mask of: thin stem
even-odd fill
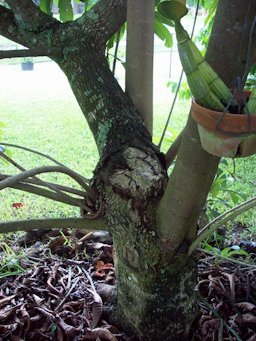
[[[114,55],[113,66],[112,72],[114,76],[115,75],[115,71],[117,58],[118,49],[120,40],[120,29],[117,33],[116,39],[116,43]]]
[[[168,169],[174,160],[177,155],[179,148],[181,144],[183,135],[184,129],[183,129],[175,140],[172,144],[169,149],[166,153],[165,155],[166,161],[166,165],[167,169]]]
[[[256,197],[252,197],[254,198],[248,200],[225,212],[206,225],[199,234],[195,240],[191,245],[189,248],[188,254],[191,255],[192,253],[204,239],[205,239],[219,227],[224,224],[250,209],[256,206]]]
[[[22,171],[25,171],[25,169],[15,161],[12,159],[7,155],[1,151],[0,152],[0,156],[10,163],[15,167]]]
[[[107,224],[102,218],[98,218],[93,220],[89,220],[82,218],[52,218],[48,219],[37,219],[21,220],[5,222],[0,222],[0,233],[16,232],[21,230],[26,231],[37,229],[69,228],[76,229],[99,230],[108,230]]]
[[[60,185],[53,182],[50,182],[44,181],[45,185],[41,184],[40,183],[40,187],[50,187],[47,185],[51,185],[61,190],[61,191],[77,195],[81,197],[86,198],[87,197],[87,193],[79,190],[79,189],[71,187]],[[23,181],[22,180],[21,184],[27,184],[38,185],[38,182],[32,179],[27,179]],[[8,174],[4,174],[0,173],[0,181],[11,177],[13,175]]]
[[[84,208],[84,200],[82,199],[72,198],[72,200],[69,199],[62,196],[57,193],[31,185],[22,183],[17,183],[19,184],[13,184],[13,185],[9,187],[11,188],[23,191],[41,196],[49,199],[67,204],[73,206]]]
[[[13,176],[9,178],[5,179],[0,182],[0,190],[13,185],[30,177],[32,177],[38,174],[46,173],[55,172],[63,173],[68,175],[79,183],[83,188],[87,190],[88,188],[86,184],[77,176],[77,173],[74,174],[72,171],[64,167],[54,166],[48,166],[44,167],[40,167],[28,170],[21,173]],[[75,199],[68,195],[62,192],[55,188],[54,190],[61,195],[64,199],[68,199],[71,203]],[[79,202],[79,206],[84,209],[90,212],[90,208],[86,206],[88,205],[82,204],[82,206]],[[77,204],[77,200],[73,203]],[[51,188],[52,187],[48,185],[48,187],[50,187]]]
[[[68,175],[80,184],[85,190],[86,190],[90,189],[88,187],[83,181],[78,174],[67,168],[58,166],[42,166],[44,167],[40,167],[25,171],[17,175],[15,175],[0,182],[0,190],[10,186],[11,185],[24,180],[30,177],[32,177],[38,174],[53,172],[58,172],[63,173]]]
[[[36,177],[33,177],[36,184],[48,187],[49,188],[59,194],[58,198],[62,198],[64,201],[65,202],[69,203],[73,203],[73,205],[77,206],[77,205],[83,209],[84,209],[90,212],[91,213],[93,213],[87,205],[86,205],[82,202],[74,201],[76,200],[72,197],[63,192],[58,188],[57,188],[53,185],[42,180]],[[0,152],[0,155],[17,168],[23,172],[23,173],[28,171],[16,162],[10,158],[2,152]],[[1,187],[1,183],[0,185]]]
[[[60,162],[48,155],[38,151],[34,150],[33,149],[22,146],[16,144],[12,144],[3,142],[0,142],[0,145],[7,146],[7,147],[11,147],[24,150],[28,152],[36,154],[48,159],[49,160],[58,165],[65,168],[70,169],[70,168]],[[80,177],[84,179],[85,182],[89,183],[90,181],[91,180],[87,179],[81,175],[79,174]]]
[[[41,184],[40,183],[40,187],[50,187],[47,185],[51,185],[61,190],[61,191],[77,195],[82,197],[85,198],[87,197],[87,193],[78,189],[62,185],[56,184],[57,183],[45,182],[44,180],[45,185]],[[38,182],[32,179],[27,179],[22,182],[22,183],[38,185]],[[12,176],[13,175],[5,174],[1,174],[0,172],[0,181]]]
[[[177,87],[172,104],[167,120],[163,131],[159,142],[158,147],[161,148],[162,143],[170,120],[174,107],[176,103],[177,98],[180,88],[182,80],[183,75],[183,71],[182,69],[180,76]]]

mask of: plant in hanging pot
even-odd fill
[[[187,12],[184,0],[170,0],[161,2],[158,6],[158,11],[164,16],[174,21],[175,30],[178,43],[178,50],[183,69],[186,74],[193,98],[192,109],[192,116],[197,123],[202,146],[207,152],[220,157],[238,157],[251,155],[256,153],[256,114],[256,88],[251,93],[235,90],[232,92],[219,77],[217,74],[206,61],[179,21]]]
[[[236,96],[238,103],[238,108],[243,108],[242,113],[234,113],[237,108],[230,108],[231,113],[216,111],[200,106],[194,99],[192,103],[192,116],[198,125],[198,129],[202,146],[206,151],[214,155],[222,157],[228,157],[232,158],[237,157],[244,157],[252,155],[256,153],[256,109],[251,108],[250,103],[255,102],[256,104],[256,89],[255,87],[252,93],[243,91],[240,96]]]
[[[31,57],[24,57],[24,58],[21,64],[22,71],[32,71],[34,68],[33,58]]]

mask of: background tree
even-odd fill
[[[99,0],[79,18],[73,21],[69,5],[61,18],[65,22],[61,22],[50,15],[51,1],[42,1],[39,9],[31,0],[6,0],[7,6],[0,5],[0,34],[29,48],[29,50],[8,53],[10,55],[47,55],[55,61],[65,74],[94,136],[98,148],[100,159],[89,188],[84,179],[62,165],[29,171],[21,169],[22,173],[15,177],[2,179],[0,189],[10,186],[34,192],[39,191],[34,185],[46,185],[53,191],[45,190],[44,195],[64,202],[76,199],[67,197],[67,189],[44,183],[36,177],[39,173],[52,171],[67,172],[86,190],[85,200],[75,200],[75,204],[83,209],[84,218],[72,220],[74,226],[94,228],[98,224],[112,232],[116,251],[117,291],[117,304],[115,316],[124,328],[144,340],[181,340],[197,310],[196,303],[197,299],[194,289],[196,282],[196,264],[188,254],[188,247],[197,237],[197,222],[218,167],[220,159],[205,152],[201,147],[196,124],[189,115],[173,171],[168,180],[164,156],[151,141],[150,128],[146,128],[141,114],[127,95],[122,90],[110,70],[105,53],[107,43],[126,21],[127,4],[125,0]],[[248,0],[220,0],[206,58],[227,84],[231,84],[234,79],[244,73],[249,32],[256,12],[256,4]],[[20,222],[19,229],[52,226],[62,226],[67,222],[59,219],[52,221]],[[14,229],[13,223],[0,223],[0,229]],[[59,0],[60,8],[66,2]],[[2,56],[7,56],[8,52],[2,52]],[[30,183],[24,181],[31,176]]]

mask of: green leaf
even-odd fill
[[[225,190],[225,184],[226,180],[224,179],[219,178],[214,181],[210,191],[211,195],[214,197],[218,196],[219,193],[223,190]]]
[[[73,20],[73,9],[71,4],[71,0],[59,0],[58,6],[59,8],[60,15],[60,19],[62,22],[71,21]]]
[[[226,248],[221,251],[221,255],[227,257],[232,257],[234,255],[242,255],[247,256],[249,255],[246,251],[241,249],[239,250],[234,250],[232,251],[231,247],[228,247]]]
[[[159,6],[157,5],[162,1],[160,0],[155,0],[155,7]]]
[[[154,21],[154,31],[157,36],[162,40],[165,42],[165,46],[168,48],[172,47],[173,43],[173,40],[172,35],[169,31],[163,24],[158,21]]]
[[[40,3],[39,7],[41,11],[43,11],[45,13],[50,15],[51,13],[52,4],[53,0],[41,0]]]
[[[159,12],[155,11],[155,21],[157,21],[163,24],[165,24],[169,26],[173,27],[175,26],[173,21],[161,15]]]
[[[6,127],[4,123],[0,121],[0,127],[2,128]]]
[[[172,20],[176,22],[179,22],[183,16],[184,17],[188,12],[188,10],[184,4],[176,0],[170,0],[168,1],[164,1],[160,3],[159,4],[157,7],[158,12],[163,16],[170,20]]]
[[[232,200],[234,204],[238,204],[238,203],[241,199],[241,195],[238,193],[234,191],[229,190],[229,193]]]

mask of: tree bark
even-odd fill
[[[124,328],[144,340],[174,340],[183,337],[184,330],[195,315],[195,295],[193,291],[196,281],[195,267],[188,260],[185,254],[180,254],[174,261],[169,255],[169,250],[163,250],[159,237],[156,219],[156,209],[165,189],[167,178],[166,171],[162,163],[159,151],[151,142],[151,137],[144,124],[142,118],[133,105],[131,101],[121,89],[110,71],[105,58],[99,48],[98,53],[90,54],[81,51],[71,50],[62,58],[57,61],[67,76],[78,101],[95,137],[100,156],[100,160],[94,176],[94,185],[102,194],[105,205],[104,209],[106,221],[113,236],[116,253],[116,265],[118,282],[118,294],[117,313],[120,317],[119,322]],[[184,289],[181,300],[181,286]]]
[[[216,72],[220,75],[227,85],[233,88],[236,86],[236,81],[237,77],[242,78],[245,71],[246,65],[248,63],[250,67],[256,61],[256,30],[254,30],[252,37],[252,44],[251,55],[247,57],[250,30],[254,20],[256,11],[256,2],[249,0],[240,1],[224,0],[219,0],[219,4],[217,8],[217,12],[215,18],[215,23],[212,31],[211,38],[207,52],[207,60],[214,68]],[[246,70],[248,74],[250,70]]]
[[[153,64],[154,42],[154,24],[155,0],[129,0],[127,8],[127,35],[126,58],[126,92],[132,100],[134,104],[143,117],[146,126],[151,136],[152,135],[153,125]]]

